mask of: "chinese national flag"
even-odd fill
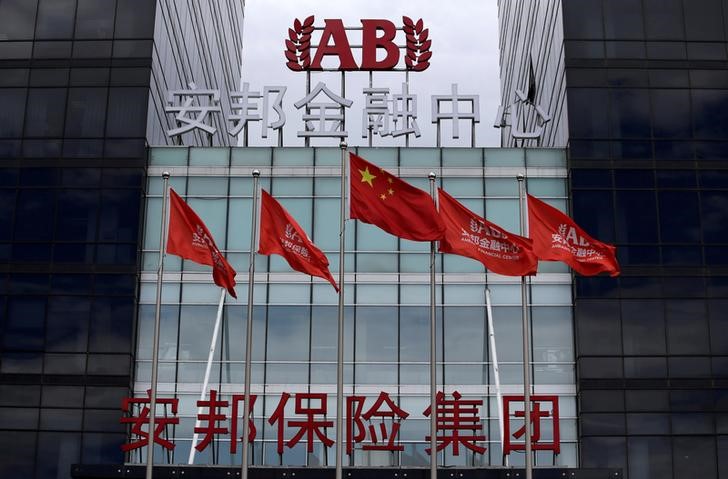
[[[579,273],[585,276],[593,276],[605,271],[614,277],[620,275],[620,267],[616,258],[616,247],[600,242],[592,238],[585,232],[570,218],[555,208],[528,194],[528,207],[529,229],[530,236],[533,240],[534,250],[539,259],[551,261],[562,261]]]
[[[285,258],[291,268],[297,271],[328,280],[338,292],[339,288],[328,268],[329,264],[328,259],[320,249],[314,245],[301,227],[283,207],[280,203],[264,190],[262,190],[259,253],[264,255],[277,254]]]
[[[448,194],[443,189],[438,189],[439,195],[439,213],[446,226],[445,237],[440,241],[439,248],[440,252],[455,254],[471,258],[481,262],[489,270],[501,275],[514,276],[536,275],[538,260],[532,249],[532,240],[513,234],[475,214]]]
[[[170,208],[169,231],[167,243],[167,253],[176,255],[199,264],[213,266],[213,277],[215,284],[226,289],[231,296],[237,298],[234,288],[236,272],[227,261],[217,247],[208,229],[198,216],[182,199],[174,190],[170,188]]]
[[[388,173],[382,169],[352,153],[350,157],[350,217],[376,226],[391,234],[405,239],[417,241],[432,241],[441,239],[445,232],[445,227],[437,212],[433,199],[429,194]]]

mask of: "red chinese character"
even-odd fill
[[[375,426],[370,423],[368,427],[369,434],[372,444],[365,444],[361,449],[366,450],[376,450],[399,451],[404,450],[404,445],[394,445],[400,428],[400,421],[406,419],[410,414],[396,406],[387,392],[380,392],[379,396],[371,408],[362,413],[366,396],[353,396],[347,397],[347,434],[346,453],[351,456],[353,449],[353,444],[362,442],[366,437],[367,430],[363,420],[370,421],[372,417],[379,417],[383,420],[379,425],[382,438],[386,443],[380,444]],[[391,432],[387,432],[385,418],[392,418]],[[387,409],[380,409],[386,403]],[[356,432],[352,431],[355,426]],[[399,420],[395,421],[396,416]]]
[[[200,421],[206,421],[206,425],[201,427],[194,427],[194,433],[204,433],[205,435],[202,441],[194,447],[199,451],[203,451],[209,444],[212,440],[214,434],[228,434],[228,428],[217,425],[219,421],[223,421],[227,419],[226,415],[217,411],[222,407],[228,407],[228,401],[217,400],[217,390],[210,389],[210,401],[200,400],[197,401],[197,406],[208,408],[208,414],[198,414],[196,418]]]
[[[236,454],[237,450],[237,442],[238,426],[237,422],[239,409],[239,403],[244,403],[245,395],[233,395],[232,401],[231,434],[232,438],[230,442],[230,454]],[[248,443],[253,443],[257,433],[252,417],[257,395],[250,394],[250,400],[251,404],[249,410],[249,416]],[[241,435],[240,439],[242,443],[243,439]]]
[[[126,452],[149,445],[149,436],[148,431],[143,431],[143,425],[148,425],[149,421],[150,409],[148,405],[151,399],[151,388],[147,392],[147,398],[124,398],[121,407],[122,411],[127,412],[129,416],[120,418],[120,424],[132,424],[130,435],[138,436],[139,440],[121,445],[121,450]],[[167,399],[156,398],[156,405],[164,405],[165,415],[163,416],[155,415],[155,421],[154,442],[159,445],[168,450],[174,450],[175,444],[168,440],[162,438],[161,436],[167,425],[174,424],[179,424],[179,420],[176,416],[178,409],[179,400],[177,398]],[[132,412],[129,407],[135,404],[143,404],[144,406],[139,414],[139,417],[134,417]],[[171,412],[173,417],[166,417],[167,405],[171,405]]]
[[[453,455],[459,455],[459,445],[462,444],[467,448],[482,455],[487,449],[477,445],[475,441],[485,441],[485,436],[476,434],[482,428],[478,410],[478,406],[482,406],[482,400],[461,400],[462,396],[457,390],[452,393],[454,400],[445,400],[445,395],[439,391],[436,396],[436,431],[445,431],[443,435],[435,437],[438,441],[437,452],[452,444]],[[431,405],[422,413],[428,417],[431,413]],[[431,449],[427,448],[426,452],[430,455]],[[427,436],[426,440],[430,440],[432,436]],[[466,431],[471,434],[460,434]]]
[[[298,427],[299,431],[295,434],[293,438],[286,442],[287,448],[293,448],[305,434],[307,437],[307,452],[313,453],[313,439],[314,435],[319,438],[325,447],[331,447],[334,441],[327,437],[321,428],[329,427],[333,427],[333,421],[319,420],[315,420],[314,416],[318,414],[325,416],[327,411],[327,394],[323,393],[295,393],[295,414],[306,414],[306,420],[289,420],[287,426]],[[272,425],[278,421],[277,432],[277,448],[278,454],[283,454],[284,409],[285,405],[290,397],[290,393],[283,393],[280,401],[275,411],[268,421]],[[310,405],[312,400],[320,401],[318,408]],[[305,407],[303,404],[304,399],[309,401],[309,406]]]
[[[531,436],[532,450],[548,450],[552,451],[556,454],[560,454],[560,439],[559,424],[558,397],[550,395],[530,395],[532,405],[530,413],[530,422],[532,426]],[[511,435],[510,428],[510,404],[513,402],[524,402],[524,396],[503,396],[503,402],[504,406],[503,411],[504,429],[503,454],[507,455],[512,451],[525,451],[525,442],[521,443],[511,443],[511,437],[518,439],[525,435],[525,425]],[[541,441],[541,418],[546,418],[551,416],[553,432],[553,441],[549,442]],[[547,410],[541,410],[541,403],[551,403],[551,413]],[[525,417],[525,412],[522,410],[513,412],[515,417]]]

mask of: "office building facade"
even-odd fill
[[[140,241],[148,141],[158,141],[165,126],[162,89],[184,88],[192,80],[201,88],[210,88],[213,82],[234,81],[239,76],[243,2],[195,2],[196,12],[188,12],[181,2],[145,0],[3,0],[0,4],[0,232],[0,324],[0,475],[10,478],[69,477],[71,463],[118,463],[124,459],[119,447],[127,435],[118,420],[119,400],[130,394],[133,375]],[[192,17],[217,26],[215,35],[190,21]],[[179,45],[195,42],[184,49],[185,63]],[[211,65],[223,63],[219,74]],[[225,36],[227,44],[212,41]]]
[[[576,0],[534,2],[500,0],[499,5],[503,104],[513,102],[515,89],[527,90],[529,82],[529,58],[533,59],[534,104],[549,105],[553,118],[541,140],[544,146],[569,147],[570,213],[591,235],[616,244],[623,275],[617,279],[576,277],[574,290],[580,462],[583,467],[604,466],[621,467],[629,478],[728,477],[727,382],[728,344],[723,333],[726,323],[726,261],[728,181],[728,1]],[[503,145],[515,144],[508,131],[503,133]]]

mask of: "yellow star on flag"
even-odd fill
[[[380,196],[381,200],[386,200],[386,196],[385,194],[381,194]]]
[[[389,190],[388,188],[388,192],[390,196],[394,194],[394,190],[390,188]]]
[[[373,182],[372,182],[376,177],[377,176],[371,174],[368,169],[368,167],[367,167],[363,170],[357,170],[360,172],[362,179],[361,177],[361,182],[365,182],[369,184],[372,188],[373,186]]]

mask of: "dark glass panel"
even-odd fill
[[[667,160],[693,160],[694,154],[692,142],[686,141],[654,141],[654,155],[656,162]]]
[[[710,277],[706,278],[708,283],[708,295],[712,297],[728,297],[728,277],[724,276],[719,276],[715,275]]]
[[[82,352],[86,350],[88,334],[91,305],[87,298],[79,297],[52,297],[49,299],[46,332],[46,339],[45,350],[55,352]]]
[[[0,138],[5,138],[22,137],[23,123],[25,116],[26,89],[22,88],[4,88],[0,90],[0,104],[4,105],[0,110]]]
[[[46,186],[48,187],[57,185],[59,169],[55,168],[24,168],[20,170],[20,185],[25,186]]]
[[[664,313],[662,301],[638,300],[623,300],[621,304],[624,352],[625,355],[650,355],[665,354],[666,350],[665,339],[665,326]]]
[[[595,87],[606,86],[607,82],[606,77],[608,70],[602,69],[570,68],[566,70],[567,84],[571,87]]]
[[[113,58],[147,58],[151,57],[153,46],[153,40],[115,40],[113,43]]]
[[[614,358],[582,358],[577,361],[581,379],[617,379],[623,377],[622,357],[616,357]]]
[[[697,160],[718,161],[722,161],[728,159],[728,142],[718,141],[713,141],[711,142],[695,142],[696,158]]]
[[[0,39],[5,40],[28,40],[33,39],[37,7],[37,1],[33,0],[3,0],[0,4]]]
[[[100,241],[118,241],[137,242],[139,222],[140,194],[138,190],[109,190],[102,191],[101,202],[99,236]]]
[[[132,341],[134,312],[132,299],[96,297],[93,307],[93,320],[90,324],[88,351],[97,352],[122,353],[130,353]]]
[[[78,9],[76,19],[76,23],[75,38],[89,38],[96,39],[111,38],[113,33],[116,0],[78,0]]]
[[[71,56],[72,48],[72,41],[35,41],[33,48],[33,59],[66,59]]]
[[[397,361],[398,355],[398,332],[397,309],[393,307],[356,307],[356,333],[355,360],[360,361]]]
[[[152,2],[135,0],[118,0],[114,38],[152,38],[154,35],[154,27],[156,3]]]
[[[61,294],[82,294],[91,293],[92,275],[88,274],[55,274],[51,276],[51,289],[52,293]]]
[[[575,105],[590,105],[590,108],[571,108],[569,111],[569,126],[570,136],[576,138],[607,138],[609,133],[608,128],[609,123],[607,114],[609,110],[608,90],[603,89],[571,88],[567,90],[568,98],[568,104]]]
[[[602,169],[571,169],[571,177],[572,189],[585,188],[612,188],[612,175],[610,170]]]
[[[62,149],[62,140],[58,139],[32,139],[26,138],[23,142],[22,155],[29,158],[51,158],[60,156]],[[62,125],[61,125],[59,131],[62,131]]]
[[[77,40],[74,42],[73,49],[73,57],[76,58],[103,59],[112,57],[112,40]]]
[[[43,348],[44,340],[44,328],[46,308],[46,302],[45,298],[39,298],[9,297],[7,306],[8,310],[3,340],[3,345],[5,349],[22,350],[38,350]]]
[[[708,301],[709,315],[709,319],[711,351],[712,355],[728,355],[728,334],[724,334],[728,329],[728,304],[728,300],[722,299],[717,299]]]
[[[627,140],[625,141],[612,141],[610,144],[610,153],[614,160],[622,159],[627,160],[652,160],[652,146],[650,141],[643,141]]]
[[[4,167],[0,169],[0,187],[13,187],[17,185],[19,177],[19,172],[18,168],[10,168]]]
[[[624,357],[624,372],[625,378],[636,379],[655,379],[667,377],[667,363],[665,357],[646,357],[632,358]]]
[[[711,376],[711,365],[710,358],[706,356],[707,357],[669,357],[668,362],[669,374],[671,378],[707,378]]]
[[[691,436],[685,437],[675,436],[673,439],[673,460],[675,477],[690,477],[703,478],[716,477],[717,467],[716,460],[715,437],[709,437]]]
[[[83,405],[84,391],[84,386],[59,386],[43,385],[42,407],[49,407],[79,408]]]
[[[654,192],[650,191],[639,191],[617,190],[616,195],[616,236],[618,242],[637,243],[643,242],[648,243],[657,241],[657,210]],[[640,208],[635,208],[634,205],[640,205]]]
[[[581,300],[576,305],[575,315],[579,354],[602,355],[621,355],[621,338],[618,303],[614,301],[587,301]]]
[[[690,70],[690,82],[692,88],[724,88],[728,83],[728,70]]]
[[[35,36],[36,39],[67,39],[72,37],[74,25],[74,17],[76,5],[76,0],[40,0],[38,7]]]
[[[13,231],[12,227],[15,208],[16,189],[9,189],[7,190],[0,190],[0,240],[6,241],[12,239]]]
[[[647,52],[647,58],[651,60],[683,60],[687,58],[686,44],[682,42],[647,42],[646,48]]]
[[[570,140],[569,145],[569,155],[571,159],[607,159],[610,155],[609,146],[610,148],[609,141],[600,141]]]
[[[43,371],[42,357],[40,352],[13,352],[5,351],[0,358],[0,372],[8,374],[39,374]]]
[[[400,326],[402,334],[400,336],[400,361],[429,361],[429,350],[422,348],[421,344],[428,344],[429,338],[429,308],[423,307],[404,307],[400,309]]]
[[[662,261],[665,266],[686,266],[693,265],[698,266],[703,263],[703,256],[701,246],[664,246],[661,248],[662,254]]]
[[[67,86],[68,82],[69,68],[31,68],[30,82],[29,83],[30,87],[42,87]]]
[[[103,172],[102,184],[105,186],[114,187],[125,187],[142,188],[145,177],[144,171],[140,169],[122,168],[115,168],[111,169],[104,169]]]
[[[580,416],[581,426],[581,432],[583,436],[624,435],[626,430],[624,414],[606,413],[585,413]]]
[[[645,413],[635,413],[631,414],[627,414],[627,430],[629,435],[638,435],[655,434],[666,435],[670,433],[670,424],[669,415],[665,414]],[[630,460],[633,452],[630,448]],[[670,459],[670,454],[668,453],[666,458]],[[669,438],[668,440],[668,448],[669,446]]]
[[[84,406],[87,408],[97,408],[114,409],[118,408],[124,398],[129,396],[129,389],[122,387],[94,387],[88,386],[86,389],[85,402]]]
[[[644,59],[646,56],[645,44],[641,41],[607,41],[605,44],[607,58],[614,59]]]
[[[150,68],[146,67],[131,68],[121,67],[116,67],[111,70],[111,77],[110,82],[112,86],[141,86],[149,84],[150,74]]]
[[[697,186],[696,179],[696,172],[693,170],[660,170],[656,171],[658,188],[694,188]]]
[[[581,442],[582,448],[582,457],[581,466],[587,468],[621,468],[625,470],[627,465],[626,456],[626,442],[624,437],[584,437]]]
[[[94,241],[96,237],[97,221],[99,201],[99,193],[95,190],[79,190],[65,189],[57,192],[57,206],[55,238],[62,240],[85,241]]]
[[[16,406],[31,407],[40,405],[40,386],[34,385],[26,385],[8,384],[6,385],[0,385],[0,406]]]
[[[92,244],[72,243],[55,243],[53,246],[53,261],[57,263],[77,263],[90,264],[94,262],[94,247]]]
[[[625,69],[610,69],[607,70],[609,86],[620,87],[647,87],[648,83],[647,70]]]
[[[683,13],[682,4],[681,0],[643,0],[644,16],[646,38],[652,40],[679,40],[684,38]]]
[[[137,254],[137,245],[133,244],[98,244],[96,247],[96,256],[98,264],[128,265],[132,265],[136,264]]]
[[[96,294],[104,295],[123,296],[133,296],[135,291],[136,281],[136,277],[132,274],[127,275],[113,274],[97,274],[95,277],[95,290]]]
[[[625,410],[624,392],[620,390],[582,390],[579,395],[580,399],[580,410],[584,412],[621,412]]]
[[[23,479],[33,477],[36,452],[36,432],[24,432],[16,431],[11,434],[5,433],[0,436],[0,476],[4,478]],[[22,0],[22,3],[28,4],[28,0]]]
[[[51,260],[52,254],[51,243],[16,243],[12,245],[12,252],[11,257],[14,262],[47,262]]]
[[[721,0],[683,0],[683,6],[685,18],[685,23],[686,39],[689,41],[723,41],[725,38],[722,14]]]
[[[564,31],[566,38],[586,39],[590,38],[597,39],[603,38],[602,19],[602,4],[601,0],[563,0]],[[589,11],[589,16],[583,13]]]
[[[579,225],[591,236],[605,242],[613,242],[615,237],[614,232],[614,207],[612,191],[573,191],[573,216]]]
[[[63,88],[36,88],[28,90],[28,99],[26,111],[25,134],[32,137],[58,137],[62,136],[64,123],[67,89]]]
[[[648,73],[649,73],[650,86],[657,88],[688,88],[691,86],[687,70],[670,69],[670,70],[651,69]]]
[[[86,464],[119,464],[124,462],[124,454],[121,450],[120,445],[125,443],[127,438],[125,434],[111,433],[83,433],[83,443],[81,463]],[[155,458],[163,456],[155,454]]]
[[[622,189],[631,189],[636,188],[643,189],[649,189],[654,188],[655,181],[654,178],[654,171],[650,170],[631,170],[620,169],[614,171],[615,181],[616,187]]]
[[[102,375],[129,376],[132,374],[131,359],[129,355],[94,354],[89,354],[87,373],[90,375]],[[180,378],[179,382],[186,382],[184,379]]]
[[[654,246],[626,246],[620,245],[617,249],[617,257],[620,264],[625,265],[656,265],[661,263],[660,247]]]
[[[707,316],[704,300],[666,300],[666,315],[668,350],[670,354],[703,354],[709,351],[709,338]]]
[[[69,94],[65,133],[66,137],[78,137],[82,138],[95,137],[103,137],[106,113],[107,92],[107,88],[85,88],[69,88]]]
[[[689,90],[666,90],[654,89],[650,91],[652,106],[652,119],[654,136],[666,138],[689,138],[692,133],[690,118],[690,105]]]
[[[628,437],[629,461],[629,475],[630,479],[639,479],[668,478],[672,477],[672,455],[670,437]]]
[[[61,185],[67,187],[95,187],[99,185],[101,177],[101,170],[97,168],[78,168],[66,167],[61,170]]]
[[[726,53],[725,44],[721,42],[705,43],[689,42],[687,45],[688,60],[699,60],[720,61],[726,59]]]
[[[668,391],[662,390],[625,390],[626,411],[650,412],[670,411],[670,401]]]
[[[661,285],[661,279],[658,277],[633,277],[625,276],[620,278],[620,283],[622,295],[625,298],[653,298],[662,296]]]
[[[52,191],[44,190],[20,190],[17,198],[17,202],[15,224],[15,239],[36,241],[49,240],[52,238],[52,232],[55,206],[54,195]]]
[[[610,133],[615,137],[625,138],[650,137],[650,108],[647,90],[629,89],[610,90]]]
[[[49,275],[24,274],[16,273],[10,276],[10,292],[17,294],[46,294],[49,290]]]
[[[691,90],[692,100],[692,109],[694,130],[696,138],[717,139],[725,139],[728,135],[728,90]],[[727,151],[723,151],[724,157]]]
[[[700,242],[700,229],[699,200],[697,192],[689,191],[662,191],[658,192],[660,216],[660,235],[663,242]]]
[[[685,298],[692,297],[701,297],[705,296],[705,289],[703,277],[689,277],[667,276],[663,278],[663,284],[665,297],[677,298],[681,297]]]
[[[144,87],[113,87],[109,89],[109,98],[106,129],[107,135],[111,137],[144,137],[146,130],[146,118],[147,108],[148,88]]]
[[[671,410],[675,412],[712,412],[714,409],[714,395],[712,390],[673,390],[670,393],[670,400]]]
[[[81,434],[72,432],[41,432],[38,436],[38,445],[36,462],[37,463],[35,479],[63,479],[67,478],[72,464],[80,463]]]
[[[703,231],[703,238],[706,243],[726,243],[728,240],[728,192],[708,191],[704,191],[700,193],[701,197],[701,208]]]
[[[593,297],[600,298],[615,297],[617,292],[617,282],[612,278],[603,276],[591,277],[578,277],[577,275],[576,280],[577,296],[582,298],[585,297]]]
[[[88,68],[76,67],[71,69],[70,76],[70,84],[73,86],[106,86],[109,80],[110,70],[109,68]]]
[[[718,472],[718,477],[728,477],[728,436],[718,436],[717,439]],[[728,15],[726,19],[728,22]]]
[[[636,2],[632,0],[608,0],[603,3],[605,31],[605,38],[610,39],[641,39],[644,35],[641,2]],[[583,17],[591,16],[591,11],[583,10]]]

